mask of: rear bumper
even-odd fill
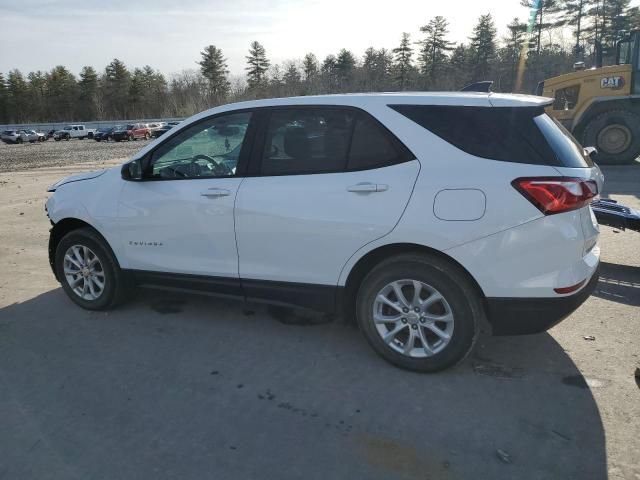
[[[587,284],[575,294],[562,297],[540,298],[486,298],[488,320],[491,325],[493,335],[518,335],[533,334],[543,332],[557,324],[577,309],[591,294],[597,285],[599,276],[599,266],[597,267]]]

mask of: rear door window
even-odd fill
[[[413,157],[399,141],[388,132],[374,119],[368,115],[360,114],[356,121],[348,161],[348,170],[355,170],[375,168],[402,162],[407,160]]]
[[[326,173],[350,170],[362,170],[382,167],[406,161],[415,158],[401,142],[368,113],[354,109],[335,107],[299,107],[297,108],[275,109],[270,115],[267,126],[260,170],[260,174],[264,176]]]
[[[308,174],[340,171],[345,169],[354,119],[354,114],[349,110],[326,108],[295,108],[293,109],[275,110],[270,116],[265,141],[260,174],[265,175]]]

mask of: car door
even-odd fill
[[[233,209],[237,191],[242,179],[241,172],[251,146],[251,111],[238,111],[208,118],[182,129],[162,143],[143,159],[144,170],[143,181],[126,181],[120,196],[118,214],[126,268],[138,271],[174,274],[182,274],[212,277],[212,281],[238,288],[238,259],[235,239]],[[209,288],[208,283],[202,283],[203,288]]]
[[[252,157],[251,174],[240,186],[236,203],[236,230],[239,258],[239,271],[247,297],[276,299],[283,294],[285,302],[316,307],[314,295],[299,294],[308,286],[312,289],[336,286],[342,268],[353,253],[366,244],[389,233],[400,218],[409,199],[419,171],[419,162],[398,140],[375,119],[363,111],[341,107],[298,107],[273,109],[265,117],[260,135],[261,141]]]

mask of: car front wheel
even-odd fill
[[[118,265],[109,248],[98,234],[90,228],[82,228],[68,233],[60,241],[56,249],[55,265],[57,276],[65,292],[71,300],[83,308],[91,310],[104,310],[112,308],[123,300],[125,289],[123,276]]]
[[[435,372],[454,365],[464,359],[471,350],[479,332],[479,324],[483,314],[480,296],[465,274],[455,266],[437,256],[414,254],[397,255],[383,261],[366,276],[359,290],[356,301],[356,312],[359,325],[369,343],[375,351],[388,361],[402,368],[420,372]]]

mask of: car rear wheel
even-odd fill
[[[374,268],[365,278],[358,292],[356,303],[356,312],[358,323],[366,338],[375,351],[388,361],[402,368],[420,372],[435,372],[454,365],[464,359],[471,350],[479,332],[479,326],[483,313],[480,296],[465,274],[452,264],[436,256],[412,254],[406,254],[387,259]]]
[[[17,144],[22,144],[23,142],[22,138],[18,138],[16,141]]]
[[[147,133],[145,133],[144,138],[145,140],[149,140],[150,139],[150,135],[147,131]]]
[[[61,240],[56,249],[55,265],[57,276],[65,292],[73,302],[86,309],[93,310],[104,310],[112,308],[122,301],[126,290],[122,273],[108,246],[101,237],[89,228],[82,228],[68,233]]]

